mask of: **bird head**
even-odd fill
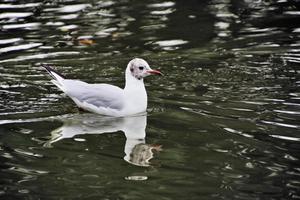
[[[134,77],[139,80],[141,80],[145,77],[149,76],[150,75],[162,75],[162,73],[160,71],[151,69],[149,65],[144,59],[138,58],[133,58],[128,64],[127,69],[127,73],[129,73]]]

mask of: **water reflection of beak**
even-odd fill
[[[132,151],[128,157],[126,156],[124,159],[128,162],[134,165],[145,167],[148,167],[152,165],[153,164],[149,161],[154,157],[154,151],[157,152],[163,151],[162,150],[162,145],[148,144],[141,143],[136,145],[135,145],[132,150]]]

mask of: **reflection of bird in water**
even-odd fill
[[[150,145],[142,143],[138,144],[133,147],[131,152],[129,156],[128,153],[124,158],[126,161],[135,165],[142,166],[149,166],[151,165],[150,160],[152,159],[154,155],[154,151],[158,151],[156,152],[162,151],[161,145]]]
[[[83,114],[65,115],[58,118],[63,121],[63,125],[57,129],[51,132],[51,139],[44,144],[44,146],[51,147],[51,143],[52,144],[66,138],[72,138],[77,135],[88,134],[95,134],[110,133],[120,131],[124,132],[126,137],[126,141],[124,149],[125,155],[124,160],[132,164],[139,166],[150,166],[150,161],[153,157],[153,151],[161,151],[161,145],[150,145],[145,143],[146,132],[145,132],[147,121],[147,116],[145,115],[127,117],[117,118],[96,115],[91,113]]]

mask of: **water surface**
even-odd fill
[[[201,1],[169,1],[153,0],[145,2],[135,0],[44,1],[1,1],[0,6],[0,135],[0,197],[4,199],[199,199],[300,199],[300,167],[299,163],[300,139],[300,84],[299,73],[300,51],[300,13],[298,5],[290,1],[237,1],[223,0]],[[149,77],[146,81],[149,99],[148,115],[116,119],[79,112],[72,101],[65,96],[49,81],[49,77],[40,66],[43,62],[51,65],[68,77],[93,83],[104,82],[124,87],[124,71],[129,59],[142,56],[153,68],[161,69],[165,77]]]

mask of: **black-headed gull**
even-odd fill
[[[52,82],[65,93],[75,102],[77,106],[85,110],[98,114],[118,117],[131,115],[146,112],[147,106],[147,95],[144,84],[143,79],[151,74],[162,75],[160,71],[156,70],[152,70],[146,61],[139,58],[135,58],[128,63],[125,73],[125,88],[123,89],[113,85],[107,84],[91,84],[78,80],[68,79],[50,67],[48,66],[43,66],[53,78]]]

